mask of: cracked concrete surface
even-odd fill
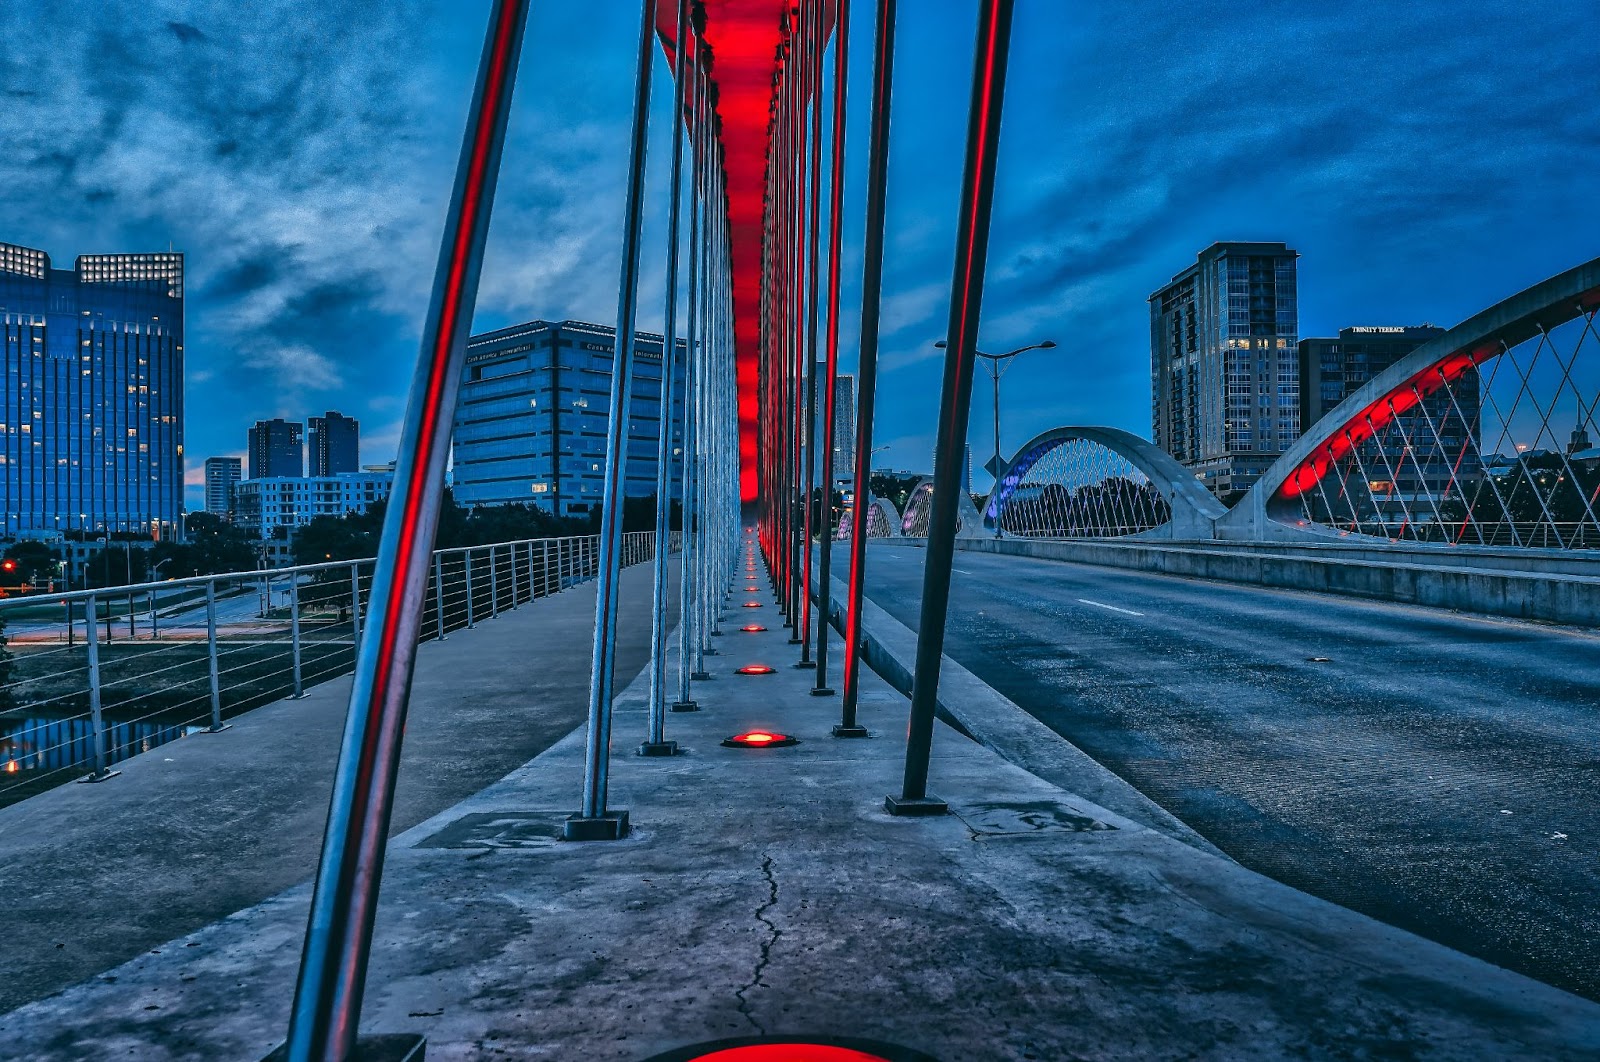
[[[781,620],[769,604],[755,614],[771,631],[727,634],[696,691],[705,711],[669,717],[667,734],[689,751],[662,760],[628,755],[645,726],[642,681],[618,698],[611,792],[638,825],[628,840],[531,848],[429,846],[427,841],[471,815],[563,813],[577,807],[584,750],[579,730],[485,790],[403,833],[391,843],[369,974],[363,1029],[427,1034],[429,1061],[504,1058],[640,1061],[678,1048],[750,1034],[867,1038],[899,1044],[947,1062],[1097,1058],[1234,1060],[1244,1058],[1587,1059],[1600,1055],[1600,1007],[1284,887],[1043,781],[943,726],[936,735],[931,788],[957,811],[939,819],[892,819],[881,801],[900,781],[906,701],[867,674],[860,712],[872,738],[840,742],[828,737],[838,699],[809,697],[812,673],[794,671]],[[282,1038],[310,890],[304,884],[0,1020],[0,1056],[43,1060],[115,1057],[161,1060],[259,1059]],[[721,737],[758,726],[801,737],[793,748],[754,751],[720,748]],[[779,674],[747,679],[732,672],[752,661],[777,665]]]

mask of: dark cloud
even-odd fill
[[[168,21],[167,27],[181,43],[187,44],[207,40],[206,35],[196,27],[185,23],[174,21]]]

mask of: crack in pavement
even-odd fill
[[[759,958],[754,968],[751,980],[739,988],[735,993],[740,1013],[760,1035],[766,1035],[767,1031],[752,1013],[746,993],[757,987],[766,987],[763,981],[764,972],[771,960],[771,950],[784,932],[765,916],[767,912],[778,903],[779,887],[773,871],[773,861],[770,855],[764,855],[761,869],[769,888],[767,900],[755,911],[755,918],[767,928],[768,935],[761,945]]]

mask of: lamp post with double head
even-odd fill
[[[1000,430],[1000,396],[999,387],[1000,379],[1012,359],[1024,352],[1035,349],[1053,349],[1056,345],[1051,339],[1023,346],[1004,353],[992,354],[978,350],[974,352],[985,363],[991,376],[993,388],[993,455],[989,471],[998,485],[1001,469]],[[995,516],[994,537],[998,539],[1002,534],[998,512]],[[946,341],[940,340],[934,344],[936,348],[946,348]]]

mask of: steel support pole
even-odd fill
[[[849,0],[836,0],[834,105],[832,118],[829,223],[828,319],[821,441],[824,455],[817,595],[817,674],[812,696],[830,696],[834,692],[827,684],[827,664],[831,611],[832,502],[834,473],[833,435],[835,430],[841,254],[848,58]]]
[[[655,0],[643,0],[639,40],[616,335],[612,375],[599,542],[593,662],[589,702],[585,770],[581,810],[565,822],[564,835],[568,840],[603,840],[620,838],[628,832],[627,811],[607,811],[607,793],[610,746],[623,506],[627,457],[627,430],[631,400],[635,326],[654,33]]]
[[[229,728],[221,723],[221,699],[219,677],[219,662],[215,586],[215,580],[206,583],[206,605],[209,683],[211,724],[207,732],[217,733]]]
[[[812,0],[807,64],[810,113],[810,137],[807,242],[808,261],[804,379],[806,390],[802,409],[803,424],[801,438],[804,450],[804,477],[802,490],[801,591],[799,596],[801,659],[795,667],[813,668],[811,636],[813,583],[812,545],[815,504],[817,453],[817,361],[819,330],[820,223],[822,172],[822,110],[824,53],[822,5],[819,0]]]
[[[928,796],[927,782],[957,523],[958,493],[962,488],[962,455],[968,427],[973,369],[985,273],[995,167],[1013,8],[1013,0],[980,0],[969,122],[950,303],[945,364],[938,424],[933,490],[902,794],[885,798],[891,814],[941,814],[949,810],[943,802]]]
[[[91,747],[93,763],[92,772],[80,780],[84,782],[102,782],[120,772],[109,771],[105,731],[102,712],[102,683],[99,654],[98,613],[98,603],[96,595],[92,594],[85,600],[86,628],[86,639],[91,725]]]
[[[693,665],[698,611],[695,595],[698,526],[700,521],[696,456],[698,449],[695,396],[698,383],[699,280],[701,229],[701,185],[707,152],[704,142],[707,130],[702,74],[697,61],[693,70],[694,97],[690,192],[689,261],[685,374],[682,512],[683,548],[680,563],[680,600],[678,697],[670,709],[675,712],[698,711],[698,704],[692,694]]]
[[[361,636],[361,604],[359,562],[351,564],[351,577],[352,599],[351,607],[352,629],[352,647],[359,647]]]
[[[896,0],[878,0],[863,261],[862,300],[857,381],[857,417],[854,492],[851,520],[849,589],[845,618],[841,722],[832,731],[838,737],[865,737],[868,731],[857,720],[861,656],[861,615],[863,607],[871,463],[882,281],[883,245],[893,71]]]
[[[497,557],[496,547],[491,544],[488,549],[490,586],[491,596],[491,619],[499,614],[499,595]]]
[[[291,573],[290,579],[289,600],[291,619],[291,638],[294,699],[304,698],[301,630],[298,582],[298,574]]]
[[[446,639],[444,597],[445,593],[443,577],[442,554],[435,552],[432,559],[432,575],[434,590],[435,618],[436,628],[436,640],[441,641]]]
[[[472,573],[472,550],[469,546],[464,552],[464,573],[466,608],[466,627],[471,630],[475,625],[474,592]]]
[[[283,1058],[288,1062],[348,1062],[355,1047],[375,912],[431,551],[438,523],[455,407],[527,12],[527,0],[494,0],[444,232],[417,366],[412,380],[393,485],[380,542],[368,617],[371,634],[357,655],[346,722]]]
[[[656,505],[649,701],[646,739],[639,749],[642,755],[672,755],[678,751],[677,743],[665,739],[665,717],[667,712],[666,619],[669,585],[671,465],[674,383],[678,368],[676,343],[678,262],[683,151],[683,133],[679,126],[685,119],[688,22],[689,0],[678,0],[675,25],[672,145],[669,196],[667,261],[666,265],[661,394],[659,412],[661,431],[657,454]],[[679,450],[686,462],[690,459],[681,444]],[[680,569],[680,579],[688,579],[688,572]],[[689,622],[680,609],[680,624]]]

